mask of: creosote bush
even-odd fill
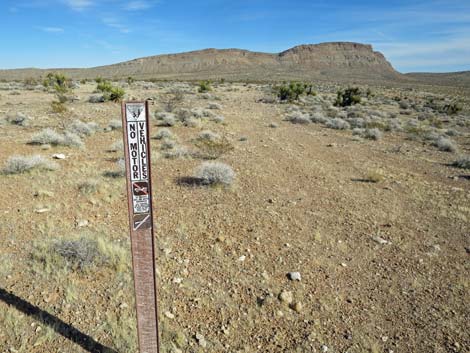
[[[35,155],[31,156],[13,156],[9,157],[5,163],[4,167],[2,171],[5,174],[19,174],[27,172],[33,170],[33,169],[50,171],[58,169],[59,167],[57,164],[40,155]]]
[[[223,185],[228,186],[232,184],[235,177],[235,174],[232,168],[226,164],[218,162],[205,162],[197,168],[195,173],[195,177],[201,180],[201,183],[205,185]]]

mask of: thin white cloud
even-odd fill
[[[124,5],[124,9],[128,11],[139,11],[148,9],[152,7],[153,5],[153,3],[148,1],[142,0],[137,0],[128,2]]]
[[[67,5],[74,10],[80,11],[85,9],[94,5],[94,1],[92,0],[64,0]]]
[[[64,32],[64,29],[59,27],[36,27],[42,31],[50,33],[60,33]]]
[[[117,29],[120,32],[126,34],[131,32],[131,30],[125,25],[120,22],[117,18],[111,17],[106,17],[102,19],[102,22],[106,25],[111,28]]]

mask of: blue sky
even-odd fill
[[[37,67],[47,68],[60,67],[86,67],[110,64],[139,57],[207,48],[241,48],[257,51],[278,52],[299,44],[315,43],[331,41],[354,41],[372,44],[375,50],[381,51],[400,72],[421,71],[437,72],[470,70],[470,0],[426,1],[344,1],[210,0],[203,1],[135,0],[1,0],[0,5],[0,68]]]

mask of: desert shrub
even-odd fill
[[[365,130],[364,128],[360,128],[356,127],[357,128],[353,128],[352,133],[352,135],[357,136],[361,136],[362,138],[363,134],[364,136]]]
[[[132,85],[135,81],[135,79],[133,77],[129,76],[128,78],[127,76],[126,82],[130,85]]]
[[[113,119],[108,122],[108,126],[107,126],[106,130],[110,131],[117,130],[121,130],[122,128],[122,121],[118,119]]]
[[[79,183],[77,187],[78,187],[79,192],[83,194],[91,194],[97,192],[99,184],[98,180],[94,179],[89,179]]]
[[[470,156],[462,156],[460,157],[452,163],[452,166],[459,168],[466,169],[470,169]]]
[[[95,94],[90,96],[88,101],[91,103],[100,103],[105,102],[105,98],[104,95],[99,95]]]
[[[173,113],[174,113],[178,121],[184,122],[189,119],[192,118],[192,114],[190,110],[186,108],[178,108],[176,109],[175,109]]]
[[[334,119],[330,119],[326,124],[326,126],[332,129],[344,130],[350,128],[350,124],[346,121],[342,119],[338,118],[332,118]]]
[[[328,120],[329,122],[329,119],[325,117],[322,113],[318,112],[314,112],[310,117],[310,120],[314,123],[319,123],[323,124],[327,123]]]
[[[154,138],[159,140],[164,139],[175,139],[175,137],[173,133],[168,129],[164,128],[160,129],[159,130],[155,136]]]
[[[231,167],[223,163],[217,162],[205,162],[196,169],[195,173],[195,177],[201,180],[201,183],[207,185],[223,185],[227,186],[232,184],[235,177],[235,173]]]
[[[176,120],[174,115],[170,113],[166,113],[159,121],[158,126],[164,126],[171,127],[175,125],[176,125]]]
[[[63,103],[59,101],[52,101],[51,104],[51,109],[53,113],[62,114],[66,112],[67,110],[67,108],[64,103]]]
[[[183,121],[184,126],[189,127],[199,127],[201,124],[200,120],[199,120],[195,118],[191,117]]]
[[[382,133],[379,129],[375,128],[371,128],[373,129],[366,129],[364,132],[364,137],[368,139],[374,140],[378,140],[382,138]]]
[[[220,139],[220,135],[217,134],[209,130],[203,130],[205,131],[201,131],[198,135],[197,140],[202,141],[215,141]]]
[[[103,93],[103,97],[105,101],[112,101],[114,102],[122,100],[125,94],[125,92],[122,88],[112,85],[112,83],[108,81],[102,81],[97,84],[96,90]]]
[[[19,174],[27,172],[34,169],[51,171],[60,168],[57,164],[51,161],[46,158],[39,155],[35,155],[31,156],[13,156],[9,157],[5,163],[4,167],[2,171],[5,174]]]
[[[72,81],[63,74],[59,73],[48,73],[45,78],[43,82],[44,87],[48,88],[52,88],[59,94],[64,94],[68,92],[71,88]]]
[[[32,136],[29,142],[31,144],[35,144],[42,145],[46,144],[55,145],[61,145],[63,142],[63,135],[50,128],[46,128],[37,133]]]
[[[225,117],[221,115],[218,115],[213,117],[212,116],[211,120],[216,123],[218,124],[222,124],[225,120]]]
[[[199,93],[203,93],[208,92],[212,90],[210,82],[210,81],[205,80],[207,81],[203,81],[199,82],[198,91]]]
[[[372,183],[377,183],[384,180],[384,175],[382,171],[380,170],[369,170],[367,173],[365,180]]]
[[[353,105],[357,104],[361,102],[361,92],[359,88],[357,87],[351,87],[353,88],[348,88],[344,90],[341,90],[337,92],[337,97],[335,103],[336,106],[339,106],[344,107]]]
[[[160,149],[163,150],[168,150],[173,149],[177,146],[175,141],[170,139],[164,139],[161,145],[160,144]]]
[[[434,144],[440,151],[451,152],[455,152],[457,151],[457,147],[455,143],[451,140],[447,138],[440,136]]]
[[[30,122],[31,118],[24,114],[20,112],[19,112],[14,115],[8,116],[7,119],[8,122],[13,125],[24,126],[28,126]]]
[[[128,253],[125,248],[99,236],[82,235],[78,237],[61,238],[48,241],[39,241],[35,243],[30,255],[32,260],[41,263],[44,267],[46,273],[51,273],[63,269],[84,272],[94,269],[98,269],[102,267],[109,267],[119,271],[125,270],[128,266]]]
[[[454,115],[462,111],[462,104],[461,104],[457,102],[453,102],[446,104],[440,109],[439,110],[440,112],[445,113],[449,115]]]
[[[184,158],[190,157],[190,153],[188,149],[186,147],[182,146],[176,146],[171,149],[162,151],[162,156],[167,159],[171,159]]]
[[[204,137],[196,139],[195,145],[199,150],[194,154],[196,158],[209,159],[216,159],[226,153],[235,149],[228,139],[224,137],[214,138],[219,135],[212,136],[208,134],[204,134]]]
[[[56,146],[59,145],[73,147],[83,147],[83,142],[80,137],[80,136],[72,132],[65,132],[65,134],[61,134],[49,128],[46,128],[32,136],[31,140],[29,142],[30,144],[43,145],[52,145]]]
[[[284,84],[275,88],[276,94],[279,100],[282,101],[290,101],[288,102],[298,101],[300,96],[304,93],[306,92],[307,86],[306,84],[299,82],[290,82],[288,85]]]
[[[309,115],[301,112],[293,112],[284,119],[286,121],[288,121],[294,124],[308,124],[311,122],[310,117]]]
[[[208,108],[209,109],[219,110],[223,108],[222,107],[221,104],[212,102],[213,103],[209,103]]]
[[[108,150],[110,152],[123,152],[124,150],[124,145],[122,140],[118,140],[111,144],[111,145]]]
[[[75,133],[81,136],[89,136],[93,134],[97,131],[99,127],[98,127],[97,123],[93,122],[86,123],[79,120],[75,120],[75,121],[71,123],[71,125],[67,128],[69,132]]]
[[[125,163],[124,159],[120,158],[117,162],[116,160],[116,169],[108,171],[107,170],[104,174],[105,177],[114,178],[120,178],[126,176]]]

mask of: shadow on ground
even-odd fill
[[[13,307],[25,314],[46,325],[67,339],[81,346],[82,348],[91,353],[118,353],[118,352],[97,342],[90,336],[82,332],[53,315],[28,302],[12,293],[0,287],[0,300]]]

